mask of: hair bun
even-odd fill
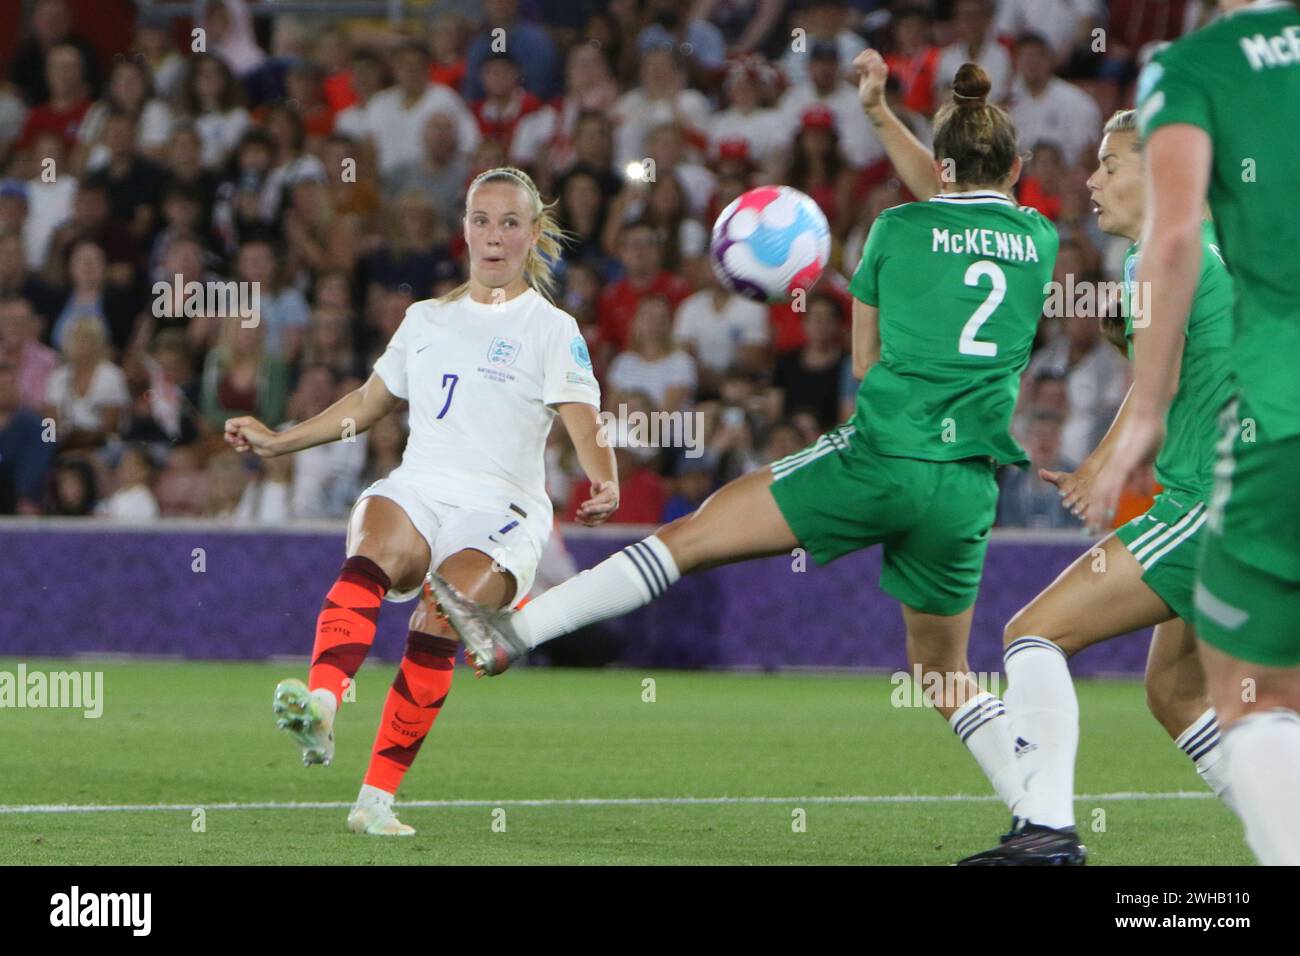
[[[984,105],[991,90],[991,81],[984,69],[975,63],[967,62],[960,67],[955,75],[952,88],[955,103],[960,106],[975,106]]]

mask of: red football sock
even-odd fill
[[[385,703],[382,720],[372,750],[372,756],[364,782],[390,793],[395,793],[438,715],[449,691],[454,671],[454,656],[460,644],[455,640],[410,630],[405,653]]]
[[[327,594],[317,621],[316,634],[308,683],[309,689],[326,688],[333,693],[337,703],[341,703],[345,682],[355,676],[373,643],[380,606],[390,584],[387,574],[372,560],[363,556],[352,556],[345,561],[338,579]]]

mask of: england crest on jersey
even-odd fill
[[[495,337],[492,342],[487,357],[492,365],[502,367],[512,366],[515,362],[521,346],[519,342],[503,337]]]

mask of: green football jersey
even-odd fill
[[[1214,145],[1208,196],[1223,256],[1231,272],[1237,289],[1231,360],[1236,389],[1255,414],[1260,440],[1272,440],[1300,433],[1300,250],[1300,58],[1300,9],[1286,0],[1257,0],[1161,50],[1139,77],[1137,122],[1144,141],[1159,127],[1187,123],[1207,131]]]
[[[1207,220],[1202,227],[1202,267],[1186,330],[1178,388],[1166,417],[1166,440],[1155,462],[1155,475],[1166,492],[1186,505],[1208,498],[1212,489],[1216,448],[1219,438],[1218,417],[1232,393],[1230,348],[1232,339],[1233,284],[1220,253],[1213,224]],[[1123,267],[1131,305],[1126,311],[1125,320],[1132,358],[1132,304],[1140,246],[1136,242],[1129,249]]]
[[[880,358],[860,383],[853,422],[875,450],[886,455],[941,462],[989,455],[999,463],[1027,464],[1027,456],[1009,432],[1021,374],[1027,365],[1058,249],[1057,229],[1046,217],[991,190],[944,194],[883,211],[873,225],[849,290],[857,299],[879,309]]]

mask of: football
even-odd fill
[[[710,256],[714,273],[725,288],[749,299],[769,303],[789,302],[799,290],[808,290],[821,275],[830,255],[830,230],[826,217],[811,198],[798,190],[786,186],[775,185],[755,188],[742,194],[721,212],[712,229]]]

